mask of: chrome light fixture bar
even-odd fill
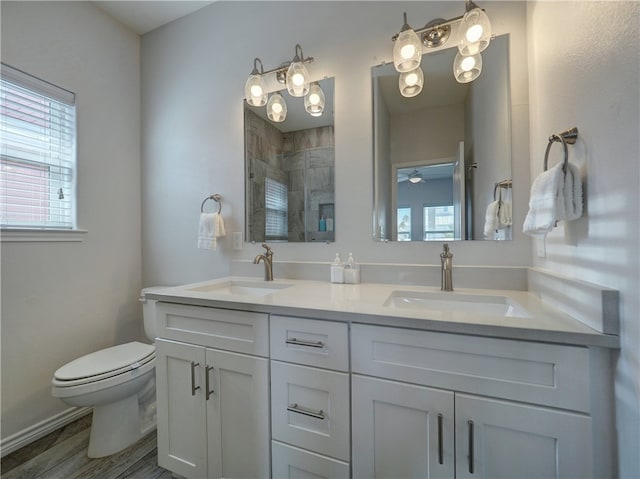
[[[283,96],[276,91],[269,97],[266,87],[265,76],[273,74],[278,82],[285,85],[289,94],[294,97],[304,97],[305,110],[312,116],[321,116],[324,110],[325,100],[325,95],[317,82],[311,83],[308,71],[305,65],[314,61],[313,57],[304,57],[301,45],[296,44],[294,57],[291,62],[286,62],[275,68],[264,71],[262,61],[258,58],[254,58],[254,67],[245,85],[245,99],[249,105],[260,107],[266,105],[268,118],[275,122],[281,122],[286,119],[287,107]],[[261,67],[258,72],[258,63]]]
[[[391,38],[394,42],[393,55],[394,65],[401,74],[399,80],[399,88],[402,95],[406,97],[416,96],[421,92],[423,83],[422,72],[418,73],[422,54],[422,45],[427,48],[435,48],[445,45],[451,34],[453,25],[459,22],[459,37],[457,41],[458,53],[454,61],[453,70],[455,79],[461,83],[467,83],[473,81],[480,75],[482,68],[482,59],[480,53],[488,47],[492,35],[490,22],[486,13],[471,0],[466,0],[464,15],[447,20],[441,19],[432,20],[420,29],[414,30],[408,25],[405,12],[403,26],[400,32]],[[416,38],[420,42],[416,48]],[[417,49],[417,62],[415,53],[414,49]]]

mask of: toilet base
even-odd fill
[[[145,427],[144,435],[140,426],[138,395],[133,395],[118,401],[94,407],[89,444],[87,455],[91,458],[98,458],[107,456],[118,452],[133,444],[154,428]]]

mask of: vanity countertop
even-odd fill
[[[265,285],[262,279],[242,277],[229,277],[208,281],[178,286],[146,293],[146,298],[174,303],[223,308],[355,323],[514,339],[558,343],[581,346],[619,347],[619,336],[600,333],[568,315],[544,303],[534,294],[524,291],[485,290],[465,288],[442,294],[438,288],[406,285],[371,283],[351,284],[333,284],[328,282],[284,279],[266,283],[276,291],[269,294],[255,294],[231,293],[223,288],[216,291],[217,286],[236,282],[240,284],[258,283],[258,287]],[[385,306],[385,302],[393,292],[412,294],[436,293],[450,296],[453,301],[457,295],[471,295],[507,297],[527,311],[527,316],[502,316],[459,310],[426,310]]]

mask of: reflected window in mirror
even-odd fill
[[[335,214],[334,175],[335,169],[333,103],[334,80],[330,78],[318,81],[324,95],[324,110],[320,116],[311,116],[305,109],[304,98],[291,97],[285,91],[281,92],[287,103],[287,116],[283,122],[275,122],[268,119],[266,109],[253,107],[244,101],[246,237],[248,241],[263,242],[335,242]]]
[[[392,63],[373,67],[371,71],[372,81],[374,155],[374,215],[373,234],[374,240],[406,241],[407,234],[399,229],[399,207],[411,207],[411,241],[511,239],[511,227],[485,238],[485,221],[496,183],[511,178],[511,103],[509,69],[509,35],[499,35],[483,53],[483,70],[481,75],[471,83],[459,84],[453,76],[452,65],[458,48],[444,48],[424,54],[421,63],[424,76],[424,88],[420,94],[411,98],[402,97],[398,89],[398,74]],[[421,175],[421,180],[411,184],[411,175]],[[511,201],[511,194],[503,196],[502,201]],[[432,170],[434,178],[428,176]]]

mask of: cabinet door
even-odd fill
[[[202,380],[205,363],[205,349],[201,347],[159,339],[156,343],[157,430],[158,438],[158,465],[187,478],[202,478],[207,476],[206,431],[206,416],[204,390]]]
[[[456,478],[510,479],[515,478],[539,479],[592,477],[592,464],[591,421],[590,417],[580,414],[485,398],[456,394]]]
[[[452,392],[354,375],[352,379],[353,477],[357,479],[387,478],[391,479],[410,478],[454,478],[454,396]]]
[[[208,430],[209,478],[262,478],[269,477],[270,469],[269,405],[268,360],[236,353],[207,349],[206,358],[209,393],[209,398],[206,402]]]

